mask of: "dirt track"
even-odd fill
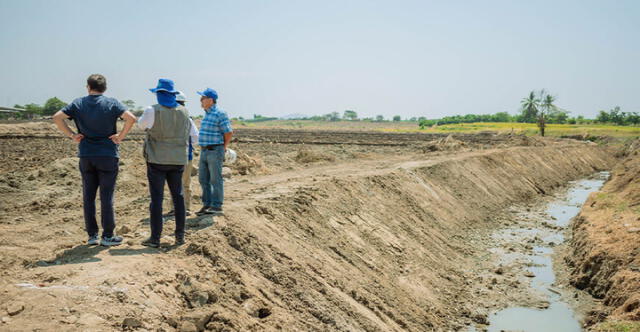
[[[186,246],[149,249],[138,244],[148,233],[148,196],[139,140],[135,134],[121,146],[121,167],[116,196],[116,214],[119,233],[128,239],[127,244],[113,249],[84,247],[79,176],[74,143],[57,137],[51,125],[24,124],[19,126],[0,126],[2,141],[0,242],[2,279],[0,300],[19,312],[7,317],[0,330],[121,330],[124,323],[127,329],[169,330],[338,330],[345,331],[432,330],[458,330],[469,324],[481,323],[489,310],[528,299],[526,288],[507,300],[502,294],[515,291],[511,279],[487,289],[493,261],[483,258],[491,244],[482,242],[483,236],[504,223],[500,216],[511,204],[526,202],[571,180],[610,167],[612,158],[600,148],[583,142],[538,140],[520,136],[492,135],[445,137],[394,134],[269,131],[239,130],[235,148],[242,154],[239,163],[231,168],[233,176],[226,184],[225,218],[189,218]],[[173,233],[170,221],[164,234]],[[200,194],[195,178],[194,195]]]

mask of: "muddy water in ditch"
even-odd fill
[[[548,332],[557,331],[567,332],[574,331],[582,331],[581,326],[573,311],[561,298],[561,292],[554,288],[555,277],[552,260],[553,249],[548,246],[538,246],[533,248],[533,254],[528,257],[531,263],[528,269],[534,276],[531,281],[531,286],[545,297],[549,303],[548,309],[541,309],[518,307],[508,308],[497,312],[489,316],[489,324],[488,331],[525,331],[529,332],[540,331]],[[572,218],[577,215],[590,193],[599,190],[609,176],[609,172],[602,172],[590,179],[573,182],[570,186],[565,198],[549,204],[546,209],[546,213],[549,217],[548,224],[563,227],[550,232],[548,228],[544,229],[509,229],[505,231],[510,234],[526,233],[530,236],[539,236],[544,244],[555,243],[561,243],[565,240],[562,234],[563,230],[569,223]]]

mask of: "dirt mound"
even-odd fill
[[[531,136],[528,136],[524,134],[508,134],[509,141],[511,144],[525,146],[539,146],[537,147],[546,146],[547,144],[544,138]]]
[[[614,155],[619,158],[625,158],[629,156],[640,148],[640,139],[631,139],[624,141],[620,144],[614,145],[614,149],[615,149]]]
[[[310,150],[300,150],[294,158],[297,162],[302,163],[311,163],[323,161],[328,161],[330,162],[335,161],[335,157],[331,155]]]
[[[603,140],[607,140],[609,138],[606,136],[597,136],[587,133],[582,133],[584,134],[572,135],[563,135],[559,137],[563,138],[567,138],[585,141],[590,141],[594,142]]]
[[[448,135],[447,137],[439,139],[433,142],[427,143],[423,149],[425,152],[432,151],[452,151],[459,150],[467,145],[465,143],[456,139],[454,139],[452,135]]]
[[[585,204],[581,213],[573,224],[574,236],[571,244],[573,252],[566,258],[573,268],[572,282],[576,287],[587,290],[595,297],[604,299],[604,303],[612,308],[611,319],[640,320],[640,154],[636,148],[627,158],[613,169],[610,180],[600,192],[592,194]],[[606,315],[598,315],[602,318]]]
[[[246,153],[237,151],[237,161],[229,166],[234,174],[245,175],[260,175],[269,173],[269,169],[265,165],[261,158],[256,156],[252,157]]]

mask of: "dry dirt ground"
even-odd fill
[[[121,165],[116,194],[116,219],[118,233],[127,239],[120,247],[86,247],[82,216],[80,182],[74,143],[59,136],[50,122],[0,125],[1,153],[0,176],[0,331],[112,331],[116,330],[181,331],[400,331],[465,330],[470,324],[482,329],[489,311],[513,304],[532,304],[524,279],[516,269],[496,278],[488,249],[494,246],[488,234],[514,222],[506,219],[511,205],[531,203],[571,181],[611,167],[615,161],[611,154],[592,143],[490,134],[443,136],[416,134],[350,133],[239,129],[233,146],[239,153],[239,161],[231,166],[226,184],[225,217],[187,218],[187,244],[176,248],[168,235],[160,249],[145,248],[139,244],[148,234],[148,191],[141,149],[142,132],[133,132],[121,146]],[[194,200],[196,208],[201,190],[194,176]],[[166,221],[165,235],[173,234],[172,220]]]

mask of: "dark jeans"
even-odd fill
[[[162,233],[163,224],[162,209],[165,179],[169,187],[174,206],[176,227],[175,228],[175,236],[180,237],[184,236],[185,220],[186,217],[184,199],[182,187],[182,174],[184,170],[184,165],[164,165],[147,163],[147,173],[151,198],[150,213],[151,239],[159,241]]]
[[[101,209],[101,222],[103,231],[102,236],[107,237],[113,236],[115,225],[115,219],[113,206],[115,185],[119,167],[119,159],[114,157],[81,157],[79,161],[79,167],[81,174],[83,186],[83,201],[84,217],[86,230],[89,236],[93,236],[98,235],[99,230],[96,219],[96,210],[95,201],[98,188],[100,189]]]

